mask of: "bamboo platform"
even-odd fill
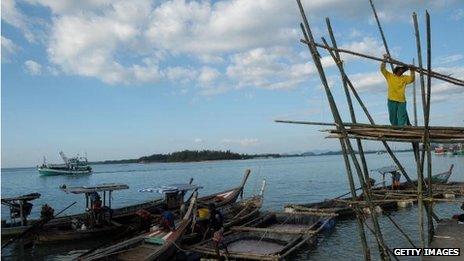
[[[422,143],[424,140],[425,127],[402,126],[370,125],[353,125],[345,127],[348,137],[351,138],[367,140],[379,140],[397,142],[418,142]],[[455,143],[464,142],[464,127],[434,127],[430,126],[428,129],[430,142],[445,143]],[[343,138],[341,131],[337,129],[330,129],[328,130],[322,130],[331,134],[327,138]]]
[[[464,239],[463,241],[464,233],[464,224],[459,224],[453,220],[446,220],[438,223],[430,248],[460,248],[462,252],[464,249]],[[461,256],[448,256],[444,257],[442,256],[427,256],[422,259],[425,261],[436,261],[447,260],[451,261],[456,260],[463,260],[463,254],[461,251]]]

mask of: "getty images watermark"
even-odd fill
[[[393,252],[395,256],[460,256],[460,248],[395,248],[394,247]]]

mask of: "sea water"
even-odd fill
[[[85,200],[83,195],[66,194],[59,189],[59,185],[76,186],[86,186],[104,183],[124,183],[131,187],[127,190],[113,192],[112,202],[114,208],[142,202],[160,197],[159,193],[138,193],[139,189],[177,183],[188,182],[190,178],[194,178],[194,183],[203,186],[199,195],[206,195],[231,188],[239,185],[246,169],[251,169],[252,173],[245,188],[245,196],[258,193],[263,179],[267,181],[263,210],[283,210],[284,204],[315,202],[335,197],[348,192],[347,180],[342,155],[323,156],[246,160],[185,163],[121,164],[93,165],[94,173],[90,175],[74,176],[40,176],[35,168],[2,169],[1,178],[1,196],[5,197],[37,192],[41,194],[41,198],[32,202],[34,206],[31,216],[37,218],[40,212],[40,206],[46,203],[52,206],[58,212],[75,201],[78,202],[63,214],[83,213],[85,206]],[[363,257],[355,219],[338,223],[334,230],[320,237],[317,248],[312,249],[303,248],[291,258],[298,260],[359,260]],[[69,246],[54,246],[29,249],[14,247],[7,250],[11,256],[20,256],[25,259],[46,260],[62,260],[79,251],[94,246],[82,242]],[[455,165],[451,181],[464,181],[464,156],[433,156],[433,174],[448,170],[451,163]],[[419,246],[416,206],[395,212],[391,215],[414,241]],[[383,234],[389,247],[409,247],[409,243],[400,234],[387,218],[381,216],[380,220]],[[394,164],[387,154],[366,154],[369,169],[374,169]],[[416,178],[415,163],[411,153],[396,153],[412,179]],[[459,204],[451,204],[439,203],[435,208],[438,215],[445,218],[460,212]],[[373,237],[368,234],[373,258],[380,259]],[[2,206],[2,220],[8,216],[8,210]],[[373,178],[380,182],[382,177],[376,173],[371,173]]]

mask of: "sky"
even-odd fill
[[[181,0],[165,1],[136,0],[132,1],[88,0],[73,1],[51,0],[1,0],[1,167],[36,166],[45,155],[49,161],[59,161],[58,151],[62,150],[69,156],[86,153],[91,161],[114,159],[134,158],[155,153],[166,153],[186,149],[216,149],[247,153],[289,153],[339,149],[338,141],[325,138],[324,127],[274,123],[275,119],[333,122],[332,116],[318,76],[306,46],[301,44],[300,18],[295,1],[269,0],[185,1]],[[393,57],[409,63],[417,56],[411,13],[417,11],[422,40],[425,39],[425,9],[431,13],[432,49],[432,65],[435,70],[464,79],[464,2],[459,0],[374,1]],[[324,18],[330,17],[339,47],[378,56],[385,52],[368,0],[308,0],[303,2],[316,39],[328,37]],[[378,124],[387,124],[386,84],[379,71],[379,63],[342,55],[348,74]],[[431,125],[463,126],[464,88],[433,80],[432,85]],[[321,51],[322,60],[343,119],[349,121],[348,111],[338,72],[327,52]],[[412,119],[412,88],[407,89],[409,115]],[[357,105],[356,110],[360,122],[368,122]],[[366,145],[368,149],[380,149],[379,143],[371,142]],[[418,96],[418,122],[422,122],[422,110]],[[394,148],[407,146],[398,144]]]

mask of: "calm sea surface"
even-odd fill
[[[258,193],[262,178],[267,180],[264,209],[279,210],[287,203],[302,203],[315,202],[335,197],[348,191],[342,156],[330,156],[306,157],[275,159],[189,163],[122,164],[92,166],[95,172],[91,175],[74,177],[68,176],[39,176],[35,168],[1,169],[1,196],[5,197],[37,192],[43,196],[34,202],[33,217],[38,217],[41,204],[48,203],[55,209],[55,213],[75,201],[79,202],[64,213],[69,214],[84,212],[84,196],[67,194],[58,189],[60,185],[75,186],[92,185],[115,182],[128,184],[131,189],[113,192],[113,208],[145,201],[160,196],[157,194],[137,192],[142,188],[185,182],[192,176],[195,184],[203,185],[200,195],[206,195],[237,186],[240,182],[246,168],[252,169],[252,173],[245,189],[245,196]],[[293,258],[300,260],[362,260],[362,253],[357,232],[356,221],[338,222],[336,229],[329,234],[322,236],[316,249],[299,251]],[[24,249],[18,246],[5,250],[12,255],[27,260],[60,260],[79,250],[89,248],[88,244],[64,247],[58,246],[39,247],[32,249]],[[464,157],[452,156],[433,156],[433,173],[443,172],[449,168],[450,164],[455,164],[454,173],[450,180],[455,181],[464,181]],[[392,217],[399,222],[409,235],[418,243],[417,209],[412,208],[392,213]],[[381,217],[380,222],[389,247],[409,247],[407,242],[388,221],[385,217]],[[369,170],[393,164],[387,154],[379,155],[367,155]],[[397,155],[412,178],[415,178],[415,164],[411,153],[398,153]],[[459,211],[459,204],[441,204],[436,205],[436,211],[440,217],[447,217]],[[373,258],[378,259],[374,242],[370,237]],[[2,220],[9,213],[2,205]],[[378,181],[382,180],[378,174],[371,174]]]

